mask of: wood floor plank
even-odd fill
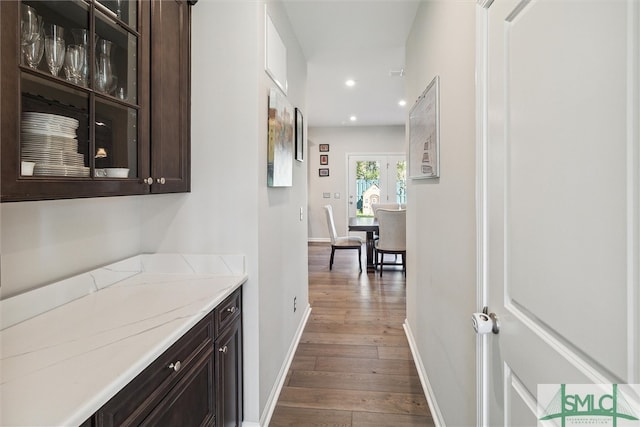
[[[307,371],[293,371],[287,385],[293,387],[318,388],[325,388],[337,390],[361,390],[385,392],[410,393],[421,394],[422,390],[420,381],[418,376],[399,375],[367,374],[336,372]]]
[[[269,425],[271,427],[348,427],[352,425],[352,413],[349,411],[340,411],[319,409],[301,408],[277,406],[275,410]]]
[[[317,360],[315,370],[320,371],[341,372],[364,373],[393,375],[397,375],[418,376],[413,360],[392,360],[370,359],[347,358],[327,357],[318,357]]]
[[[328,270],[330,247],[326,244],[309,244],[309,300],[312,310],[295,355],[270,423],[270,427],[291,426],[321,426],[396,427],[433,426],[433,422],[410,351],[403,327],[406,316],[406,302],[405,275],[399,271],[385,271],[382,277],[372,272],[359,272],[354,254],[337,254],[333,271]]]
[[[411,351],[408,346],[400,346],[396,347],[388,346],[379,346],[378,349],[378,354],[380,359],[391,359],[412,360],[412,356]]]
[[[313,355],[306,356],[304,355],[298,355],[297,352],[291,364],[291,370],[314,370],[317,362],[317,357]]]
[[[353,390],[340,390],[339,393],[332,389],[307,388],[299,387],[284,387],[277,405],[293,407],[302,407],[318,409],[347,410],[396,414],[429,415],[427,402],[422,394],[397,393]]]
[[[308,332],[304,331],[299,342],[303,343],[326,344],[365,345],[390,346],[399,346],[407,343],[405,336],[399,335],[385,335],[363,334],[342,334],[318,332]]]
[[[390,324],[342,323],[344,324],[308,324],[304,332],[317,332],[343,334],[364,334],[369,335],[373,334],[378,335],[399,335],[406,336],[401,323],[394,324],[388,323]]]
[[[364,412],[352,412],[352,426],[355,427],[431,427],[435,425],[431,416],[404,415],[400,414],[384,414]]]
[[[329,346],[323,344],[299,343],[296,355],[305,356],[345,357],[368,358],[378,358],[378,346],[349,345],[344,345],[336,344]]]

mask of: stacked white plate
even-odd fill
[[[34,175],[47,176],[70,176],[89,177],[90,168],[84,166],[84,155],[78,152],[77,129],[79,125],[79,121],[73,118],[53,114],[33,112],[24,112],[21,124],[21,160],[35,162]]]

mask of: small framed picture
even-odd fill
[[[329,175],[329,168],[320,168],[319,171],[319,176],[322,177],[328,177]]]
[[[295,160],[302,162],[303,160],[303,117],[302,112],[297,107],[295,110]]]
[[[320,165],[328,165],[328,155],[320,155]]]
[[[329,144],[319,144],[319,151],[322,152],[329,152]]]

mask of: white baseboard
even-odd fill
[[[431,413],[435,427],[446,427],[442,414],[437,404],[434,392],[429,382],[425,368],[417,348],[417,344],[415,340],[409,324],[406,319],[403,325],[405,331],[416,367]]]
[[[310,315],[311,311],[311,306],[307,305],[305,312],[294,337],[284,362],[278,375],[277,379],[266,404],[265,409],[258,425],[255,427],[268,427],[270,421],[277,404],[278,399],[291,364],[295,355],[300,339]],[[243,422],[243,427],[253,427],[255,423],[248,424]]]
[[[251,422],[243,421],[242,423],[242,427],[260,427],[260,424],[255,422]]]

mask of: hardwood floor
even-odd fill
[[[312,312],[303,334],[270,423],[270,427],[291,426],[378,426],[383,427],[434,426],[402,326],[405,318],[405,279],[402,272],[385,269],[382,278],[372,272],[359,274],[355,251],[342,250],[336,252],[333,270],[328,269],[330,246],[323,244],[309,244],[309,296]]]

